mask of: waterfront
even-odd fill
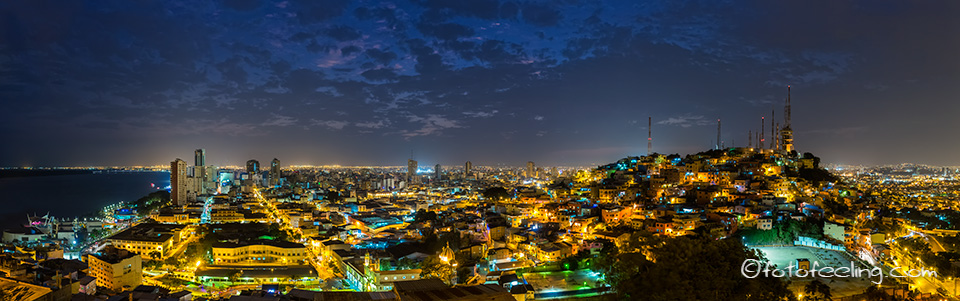
[[[43,215],[47,213],[58,218],[70,218],[94,212],[108,205],[122,201],[133,201],[152,192],[169,186],[169,172],[138,172],[108,173],[41,176],[6,178],[0,179],[0,202],[6,205],[0,216],[0,227],[7,228],[15,226],[24,222],[27,214]]]

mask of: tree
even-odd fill
[[[866,297],[867,300],[885,300],[887,296],[878,286],[872,285],[868,287],[867,287],[864,292],[861,296]]]
[[[147,261],[143,261],[143,266],[148,268],[155,269],[162,267],[163,263],[162,261],[156,260],[145,260]]]
[[[240,278],[243,274],[242,270],[234,270],[227,275],[228,280],[233,283],[234,283],[238,282]]]
[[[761,255],[746,248],[736,239],[713,240],[708,238],[690,237],[678,237],[674,238],[664,238],[662,243],[650,244],[644,247],[642,252],[616,254],[612,267],[599,269],[606,270],[606,281],[614,287],[619,299],[630,300],[789,300],[795,297],[783,280],[761,274],[754,278],[744,277],[741,273],[741,267],[747,259],[762,260]]]
[[[804,300],[819,301],[828,301],[832,300],[832,296],[830,287],[822,282],[818,278],[805,286],[804,291]]]
[[[396,269],[398,270],[402,270],[411,269],[417,266],[416,262],[411,259],[407,257],[401,257],[401,258],[397,260]]]
[[[448,283],[453,278],[455,271],[453,267],[449,264],[440,260],[440,258],[436,256],[429,256],[421,264],[421,279],[438,279]]]
[[[918,236],[903,238],[896,241],[901,246],[905,248],[910,252],[918,254],[924,254],[930,252],[931,249],[928,243],[922,237]]]
[[[812,183],[817,185],[821,182],[833,182],[835,183],[839,181],[839,178],[827,171],[823,169],[819,168],[801,168],[798,173],[799,177]]]
[[[414,221],[417,222],[428,222],[426,221],[436,222],[438,219],[436,212],[432,211],[428,211],[423,209],[419,209],[415,214],[414,217]]]
[[[803,154],[803,158],[806,159],[813,159],[814,167],[815,169],[819,169],[819,167],[821,160],[820,158],[815,156],[811,153],[810,152],[806,152]]]
[[[154,250],[154,251],[149,252],[147,255],[152,258],[156,260],[157,260],[161,259],[162,255],[159,251]]]
[[[325,199],[333,202],[340,201],[343,199],[339,192],[331,189],[332,190],[328,190],[325,196]]]
[[[489,199],[500,200],[505,198],[509,198],[510,196],[506,189],[502,187],[492,187],[487,189],[482,192],[483,197]]]
[[[182,257],[170,256],[172,257],[169,257],[163,261],[164,264],[172,266],[178,266],[182,263],[181,262]]]

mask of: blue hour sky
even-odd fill
[[[716,119],[723,119],[722,140],[726,146],[746,146],[749,130],[759,130],[761,116],[782,122],[786,86],[791,84],[796,147],[833,163],[874,164],[910,162],[959,166],[960,141],[957,137],[960,87],[960,1],[451,1],[431,0],[403,1],[117,1],[8,1],[0,4],[0,98],[2,102],[0,166],[45,166],[165,164],[176,157],[189,158],[195,148],[206,148],[212,165],[239,165],[251,157],[264,162],[276,157],[286,164],[401,165],[412,155],[423,164],[521,165],[530,159],[541,165],[597,164],[646,153],[647,117],[653,117],[654,152],[685,154],[709,149],[716,142]]]

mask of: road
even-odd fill
[[[105,241],[114,235],[130,227],[134,226],[138,223],[132,220],[129,224],[126,223],[116,229],[112,229],[111,233],[93,242],[89,242],[81,248],[79,255],[81,258],[86,254],[97,253],[106,246]]]
[[[936,237],[937,236],[933,235],[921,234],[925,239],[930,246],[931,247],[931,251],[935,253],[938,252],[945,252],[946,250],[939,241]]]
[[[939,276],[915,277],[899,278],[911,284],[911,288],[916,289],[924,293],[938,294],[938,289],[943,289],[955,296],[957,295],[955,288],[955,280],[952,278],[944,277]],[[899,259],[895,263],[900,267],[900,271],[910,271],[914,273],[918,270],[935,271],[933,267],[926,266],[919,258],[919,254],[914,251],[910,252],[899,248],[897,244],[891,244],[891,253]],[[909,236],[918,235],[924,238],[930,248],[930,252],[943,252],[945,249],[935,236],[911,229]],[[887,268],[893,268],[888,266]]]
[[[265,199],[258,188],[254,188],[254,193],[261,205],[269,210],[271,218],[279,222],[280,228],[287,232],[290,237],[295,237],[292,226],[290,224],[288,219],[282,217],[276,206]],[[328,279],[334,276],[333,274],[329,272],[329,269],[323,266],[322,257],[316,254],[313,246],[305,245],[307,254],[307,260],[317,273],[319,279]],[[303,241],[299,241],[299,243],[303,243]]]

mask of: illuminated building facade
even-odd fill
[[[142,280],[142,258],[133,253],[123,250],[109,249],[103,253],[93,254],[86,254],[85,259],[88,266],[87,272],[90,276],[95,277],[97,286],[107,288],[116,292],[120,292],[126,289],[131,289],[141,284]]]
[[[246,162],[246,169],[247,173],[252,175],[255,174],[259,173],[260,167],[259,161],[251,159]]]
[[[154,251],[158,252],[163,256],[177,244],[184,240],[189,234],[184,231],[188,226],[167,224],[150,224],[144,223],[125,230],[110,237],[107,241],[111,243],[114,247],[138,254],[145,258],[151,258]]]
[[[289,242],[265,240],[260,240],[247,243],[231,243],[227,242],[215,243],[212,248],[214,264],[219,265],[229,265],[244,266],[255,265],[259,266],[268,265],[301,265],[307,258],[306,247],[301,244]]]
[[[188,201],[188,193],[192,185],[190,185],[191,181],[188,179],[187,172],[187,163],[181,159],[177,158],[175,161],[171,162],[171,167],[170,171],[171,179],[171,198],[174,204],[181,206],[187,205]]]
[[[269,176],[270,185],[276,186],[275,185],[280,185],[280,161],[276,158],[274,158],[271,162],[271,164]]]
[[[410,159],[408,160],[407,175],[407,182],[412,184],[415,180],[417,175],[416,175],[418,167],[418,163],[416,160]]]

